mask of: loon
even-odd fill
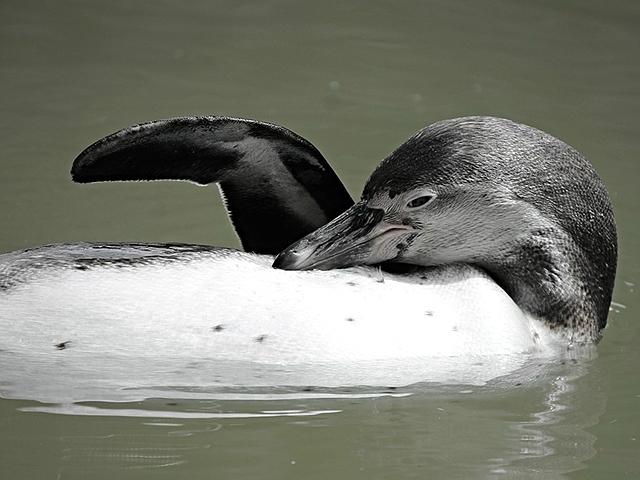
[[[320,152],[308,141],[281,126],[245,119],[212,116],[175,118],[141,124],[118,131],[89,146],[75,159],[71,172],[74,182],[184,180],[203,185],[217,183],[230,219],[244,250],[184,244],[72,244],[50,245],[0,255],[0,355],[4,364],[15,363],[12,379],[0,379],[0,395],[20,396],[9,387],[34,368],[48,378],[62,368],[69,378],[93,377],[118,387],[153,381],[163,385],[196,384],[189,366],[200,362],[207,373],[225,371],[228,385],[404,385],[421,381],[470,383],[486,381],[521,367],[527,355],[554,355],[574,345],[597,343],[606,324],[616,271],[617,241],[614,218],[606,188],[589,162],[575,149],[541,130],[496,117],[467,117],[441,121],[420,130],[381,162],[367,182],[360,200],[355,203]]]

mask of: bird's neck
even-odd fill
[[[507,254],[498,259],[490,259],[480,264],[500,285],[524,311],[546,322],[550,328],[565,333],[576,342],[597,340],[599,334],[597,310],[593,300],[589,296],[582,274],[576,266],[583,263],[580,251],[570,239],[565,238],[560,241],[556,237],[543,234],[530,236],[518,244]]]

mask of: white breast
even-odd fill
[[[549,355],[555,348],[551,334],[538,322],[527,317],[489,277],[470,266],[455,266],[400,276],[369,267],[333,271],[292,272],[271,269],[271,257],[239,254],[129,267],[95,266],[84,271],[70,268],[44,269],[42,275],[0,292],[0,355],[5,395],[42,399],[85,398],[98,387],[102,396],[112,396],[114,388],[138,388],[151,385],[343,386],[348,385],[397,386],[421,381],[481,383],[519,368],[533,355]]]

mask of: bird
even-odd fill
[[[502,118],[475,116],[439,121],[418,131],[380,163],[366,183],[361,198],[355,203],[319,150],[302,137],[279,125],[238,118],[210,116],[159,120],[125,128],[90,145],[74,160],[71,172],[74,182],[184,180],[203,185],[217,183],[225,206],[244,251],[204,245],[123,243],[113,244],[87,243],[48,245],[0,255],[0,355],[19,372],[25,364],[38,365],[43,376],[56,375],[43,359],[63,354],[66,372],[94,372],[105,385],[122,386],[122,371],[128,371],[127,384],[155,378],[157,384],[171,385],[201,383],[203,371],[214,373],[224,385],[320,385],[404,385],[424,381],[480,384],[523,367],[530,358],[551,358],[578,346],[592,346],[601,338],[611,300],[617,261],[617,235],[609,193],[591,164],[573,147],[538,129]],[[13,391],[0,394],[19,396],[21,380],[17,372]]]
[[[285,269],[330,268],[360,264],[375,264],[390,260],[425,266],[461,263],[476,265],[488,273],[523,310],[545,321],[550,328],[564,331],[568,338],[590,341],[597,340],[606,324],[615,277],[617,258],[617,235],[611,203],[606,188],[591,165],[576,150],[546,133],[508,120],[488,117],[468,117],[436,123],[418,132],[380,164],[366,184],[361,201],[339,217],[278,254],[275,265]]]

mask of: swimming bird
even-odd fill
[[[207,246],[172,244],[71,244],[47,246],[0,255],[0,353],[4,364],[17,363],[11,372],[38,365],[40,375],[56,375],[46,360],[55,354],[73,380],[97,375],[105,386],[139,385],[142,380],[159,385],[200,384],[206,371],[228,385],[402,385],[419,381],[482,382],[522,367],[529,355],[549,355],[572,345],[597,341],[606,323],[616,269],[617,243],[614,219],[606,189],[589,162],[572,147],[542,131],[504,119],[489,117],[467,117],[438,122],[417,132],[379,165],[367,182],[361,199],[355,204],[325,159],[312,144],[285,128],[261,122],[223,117],[187,117],[140,124],[109,135],[84,150],[73,163],[72,178],[79,183],[134,180],[185,180],[201,184],[218,183],[228,214],[246,252]],[[21,384],[19,372],[5,384]],[[409,271],[391,273],[404,263]]]
[[[607,191],[594,169],[578,151],[546,133],[508,120],[486,117],[468,117],[436,123],[418,132],[380,164],[366,184],[361,201],[333,221],[302,239],[278,255],[275,266],[288,269],[331,268],[362,264],[375,264],[390,260],[424,266],[464,263],[478,266],[490,275],[524,311],[545,321],[550,328],[563,330],[569,338],[596,341],[606,324],[615,276],[617,257],[616,227]]]

